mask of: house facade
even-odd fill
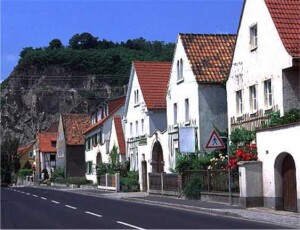
[[[164,172],[163,151],[154,151],[154,155],[158,155],[157,160],[153,160],[153,152],[152,150],[144,152],[138,150],[144,146],[151,145],[153,150],[154,143],[147,143],[147,136],[151,136],[155,131],[164,131],[167,127],[166,106],[165,95],[170,71],[171,63],[167,62],[134,61],[132,65],[127,93],[123,120],[124,124],[126,141],[126,153],[127,159],[130,159],[130,169],[135,171],[140,169],[142,161],[146,161],[151,171]],[[155,144],[161,147],[162,143],[158,142]]]
[[[191,152],[197,152],[203,154],[208,151],[205,147],[213,130],[225,131],[227,126],[226,90],[223,83],[226,78],[230,67],[236,36],[225,34],[216,35],[204,34],[179,34],[173,60],[169,82],[166,97],[170,155],[172,163],[171,167],[175,168],[176,153],[180,152],[180,142],[179,144],[180,133],[183,128],[189,128],[191,133],[187,142],[191,142],[193,140],[195,147]]]
[[[28,145],[18,147],[17,152],[17,154],[19,158],[20,164],[20,168],[22,169],[27,161],[29,162],[32,167],[35,167],[35,157],[33,149],[34,143],[33,141],[32,143],[26,144]]]
[[[83,135],[83,131],[87,129],[91,124],[91,120],[89,115],[83,114],[61,114],[60,116],[57,135],[57,143],[56,147],[57,151],[57,163],[56,167],[59,167],[65,169],[65,177],[84,177],[86,165],[85,164],[85,140]]]
[[[227,83],[228,121],[229,132],[238,127],[243,127],[253,130],[261,127],[264,123],[268,123],[270,113],[279,111],[281,115],[293,108],[299,109],[300,101],[300,92],[299,87],[300,73],[299,66],[300,48],[299,43],[300,25],[299,2],[295,0],[283,1],[261,0],[245,0],[242,12],[232,65]],[[258,160],[262,162],[262,201],[261,205],[275,209],[299,212],[300,207],[300,168],[299,149],[297,144],[300,134],[299,123],[258,130],[256,136],[258,155]]]
[[[97,183],[97,178],[96,165],[103,162],[108,163],[109,161],[109,154],[111,150],[110,145],[110,141],[112,128],[113,118],[116,114],[120,116],[123,114],[125,99],[125,95],[120,97],[114,98],[106,100],[103,104],[99,105],[96,111],[92,113],[90,117],[91,121],[91,126],[84,130],[83,133],[85,140],[85,156],[86,170],[85,175],[88,180],[91,180],[95,183]]]
[[[45,179],[43,177],[46,169],[48,174],[51,178],[51,175],[56,166],[56,151],[57,133],[55,132],[38,132],[36,136],[36,141],[33,147],[33,155],[35,155],[35,168],[36,170],[35,175],[39,178]]]

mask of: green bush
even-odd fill
[[[140,190],[139,188],[138,173],[135,171],[129,171],[126,177],[120,177],[120,190],[123,192],[136,192]]]
[[[55,181],[59,180],[64,179],[65,174],[65,170],[64,167],[59,167],[55,168],[55,169],[51,177],[51,181]]]
[[[184,187],[183,192],[186,198],[191,199],[200,199],[201,195],[202,185],[201,178],[199,176],[193,175],[192,175],[186,183]]]
[[[33,172],[33,170],[31,169],[21,169],[20,171],[19,169],[18,176],[26,177],[24,176],[31,176]]]

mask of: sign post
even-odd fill
[[[215,130],[214,130],[211,135],[207,143],[206,148],[215,149],[225,149],[227,146],[227,150],[228,162],[229,164],[229,152],[230,154],[229,146],[229,142],[227,138],[227,140],[226,147],[225,145],[221,138]],[[230,206],[232,204],[232,200],[231,185],[231,172],[229,167],[228,170],[228,178],[229,202]]]

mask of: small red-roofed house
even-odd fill
[[[235,128],[243,127],[250,130],[259,129],[256,133],[256,141],[260,166],[256,170],[256,178],[254,186],[250,184],[239,189],[243,191],[246,187],[251,189],[249,197],[244,195],[249,193],[241,191],[243,205],[261,205],[277,209],[300,212],[300,161],[299,146],[300,126],[299,122],[278,127],[274,127],[267,129],[260,129],[264,125],[268,123],[270,114],[279,112],[281,116],[292,109],[299,109],[300,101],[300,15],[299,0],[245,0],[240,20],[237,38],[231,69],[226,85],[227,90],[228,120],[228,131],[232,132]],[[247,165],[240,167],[247,170]],[[252,182],[248,179],[247,183]]]
[[[125,101],[125,96],[116,97],[107,99],[97,107],[96,111],[93,112],[90,116],[91,121],[91,125],[83,132],[85,139],[85,156],[86,170],[85,175],[88,180],[91,180],[95,183],[97,183],[97,175],[96,168],[97,164],[102,163],[109,163],[110,159],[110,155],[109,154],[111,150],[109,147],[110,145],[110,138],[112,129],[113,117],[116,115],[120,116],[123,114]],[[120,160],[124,160],[123,156]],[[121,157],[121,153],[119,152],[119,153]]]
[[[170,73],[171,66],[171,62],[139,61],[134,61],[132,65],[128,87],[123,120],[126,145],[126,156],[130,161],[130,170],[139,170],[141,179],[141,162],[147,160],[151,160],[151,157],[153,145],[146,139],[158,131],[162,132],[167,129],[166,104],[165,96]],[[164,172],[164,156],[167,160],[168,151],[166,150],[164,155],[162,149],[162,143],[157,142],[157,144],[160,148],[158,160],[151,162],[158,166],[158,161],[159,163],[160,172]],[[148,172],[152,172],[151,170],[153,165],[150,164]],[[165,148],[168,147],[166,142]]]
[[[222,132],[226,131],[227,127],[227,116],[226,91],[224,83],[228,75],[232,59],[236,35],[230,34],[190,34],[180,33],[177,39],[177,43],[173,58],[173,62],[167,91],[166,95],[169,139],[170,153],[170,167],[174,169],[176,164],[176,158],[178,153],[187,153],[196,152],[202,154],[212,150],[205,147],[213,131],[216,129]]]
[[[56,144],[57,152],[57,163],[56,167],[64,168],[65,172],[65,177],[84,177],[85,175],[86,164],[85,163],[85,148],[84,150],[85,143],[85,139],[83,133],[87,128],[91,126],[91,120],[89,114],[61,114],[59,121],[57,137],[57,146]]]
[[[47,170],[48,175],[50,175],[50,177],[53,170],[56,166],[56,150],[57,132],[38,132],[36,135],[36,141],[34,145],[34,155],[36,156],[35,163],[36,176],[38,176],[38,178],[42,178],[42,174],[43,170]]]

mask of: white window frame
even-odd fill
[[[249,29],[250,37],[250,50],[252,51],[256,49],[257,49],[258,45],[258,35],[257,24],[252,24],[254,25],[251,25]]]
[[[134,93],[134,104],[137,105],[139,104],[139,90],[135,90]]]
[[[257,112],[257,104],[258,106],[257,99],[257,85],[253,85],[249,87],[249,101],[250,109],[250,113],[254,113]]]
[[[189,121],[190,113],[189,98],[186,98],[185,101],[185,121],[188,122]]]
[[[177,103],[174,103],[173,106],[173,110],[174,124],[177,124],[178,108]]]
[[[140,136],[139,135],[139,126],[138,121],[135,122],[136,128],[135,133],[136,131],[136,137]]]
[[[269,79],[265,81],[264,82],[264,97],[265,109],[269,109],[272,108],[273,104],[273,96],[272,81],[273,80]]]
[[[242,90],[238,90],[237,92],[236,90],[236,110],[237,116],[241,116],[243,113],[243,94]]]
[[[181,57],[178,61],[177,59],[177,83],[179,83],[183,81],[183,61]]]
[[[142,135],[146,134],[144,132],[144,119],[141,119],[141,135]]]

